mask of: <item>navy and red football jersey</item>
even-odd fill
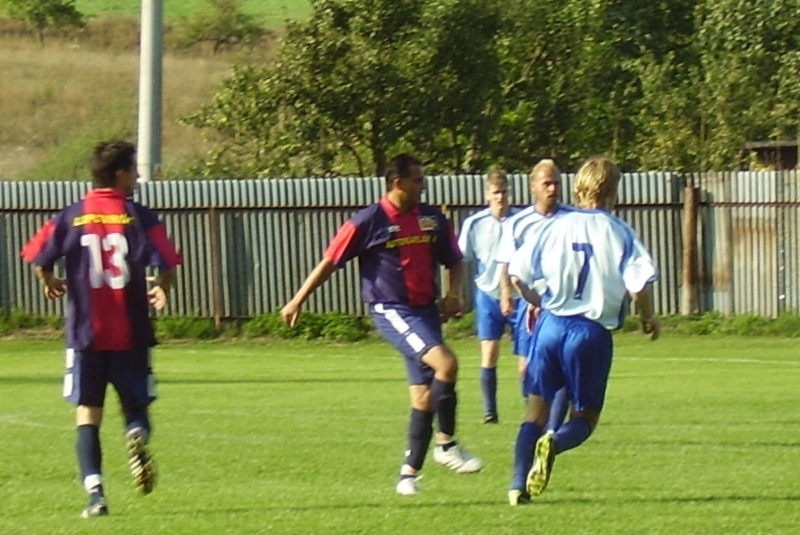
[[[379,202],[363,209],[342,225],[328,247],[324,256],[340,268],[353,258],[358,256],[363,300],[368,303],[394,303],[415,306],[431,305],[437,298],[436,274],[438,264],[449,267],[461,260],[462,255],[450,224],[439,209],[423,203],[408,212],[401,212],[384,196]]]
[[[83,199],[67,207],[45,224],[20,252],[24,260],[51,272],[56,262],[64,257],[68,292],[66,334],[68,347],[78,350],[122,350],[149,347],[156,343],[149,315],[149,302],[147,294],[146,267],[156,266],[163,271],[182,264],[183,259],[167,236],[165,228],[150,209],[127,198],[124,193],[109,188],[89,191]]]

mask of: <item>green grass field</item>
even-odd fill
[[[286,19],[306,18],[311,11],[310,3],[306,0],[239,0],[242,9],[247,13],[261,17],[264,22],[271,26],[281,25]],[[105,15],[128,17],[137,19],[140,17],[141,1],[119,0],[77,0],[75,5],[78,10],[90,16]],[[209,11],[211,3],[207,0],[168,0],[163,3],[163,10],[165,21],[169,23],[176,23],[182,18],[190,18],[200,11]]]
[[[394,494],[395,476],[403,455],[408,397],[401,358],[381,342],[336,346],[294,341],[226,342],[161,345],[154,352],[160,398],[153,408],[155,435],[152,444],[160,475],[156,492],[144,498],[135,494],[128,476],[116,400],[110,402],[102,435],[110,517],[88,520],[77,518],[85,499],[76,475],[71,407],[59,398],[63,350],[58,342],[0,341],[0,409],[2,514],[0,533],[37,535],[98,533],[129,534],[383,533],[456,534],[460,533],[635,534],[790,534],[800,532],[800,415],[797,410],[800,361],[796,340],[756,338],[667,337],[653,344],[633,334],[619,335],[606,409],[597,432],[583,446],[558,458],[549,489],[534,504],[511,509],[505,500],[513,447],[521,406],[512,357],[501,359],[501,425],[483,427],[477,376],[478,346],[472,339],[453,342],[462,362],[459,395],[459,434],[465,445],[485,460],[484,472],[467,476],[454,474],[428,460],[421,496],[403,497]]]

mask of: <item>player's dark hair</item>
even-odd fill
[[[98,188],[104,188],[115,187],[117,180],[116,175],[117,171],[129,169],[135,162],[136,147],[132,143],[122,140],[112,140],[99,143],[94,148],[91,159],[91,167],[93,187]]]
[[[412,155],[405,153],[401,153],[391,159],[388,164],[385,176],[385,180],[387,191],[391,189],[394,180],[398,178],[407,178],[411,176],[412,170],[413,167],[422,165],[421,161]]]

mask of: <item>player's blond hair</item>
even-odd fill
[[[619,167],[610,159],[602,156],[595,156],[588,159],[580,168],[575,178],[574,187],[575,202],[578,206],[586,208],[595,208],[604,207],[610,209],[615,203],[620,175]]]
[[[485,178],[484,183],[487,189],[491,186],[508,186],[508,177],[506,172],[502,170],[493,170],[488,173]]]
[[[559,168],[553,159],[546,158],[539,161],[532,169],[529,178],[531,183],[533,183],[537,176],[541,171],[548,171],[556,177],[560,178],[561,172]]]

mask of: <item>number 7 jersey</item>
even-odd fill
[[[165,228],[150,209],[129,199],[121,192],[109,189],[96,189],[88,192],[83,199],[67,207],[45,224],[21,251],[22,258],[46,271],[52,271],[56,262],[64,257],[68,292],[66,330],[67,346],[77,350],[124,350],[153,346],[155,339],[149,316],[149,302],[147,294],[146,267],[154,266],[165,272],[184,262],[167,235]]]
[[[514,255],[509,265],[509,274],[518,277],[522,283],[536,291],[542,298],[542,307],[559,316],[581,315],[596,322],[611,330],[620,327],[627,311],[627,293],[637,293],[657,278],[656,268],[650,255],[631,227],[616,217],[602,210],[576,210],[552,219],[533,239],[527,240]]]

